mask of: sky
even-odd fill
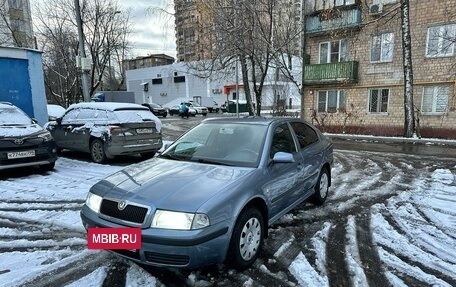
[[[124,9],[131,11],[131,21],[133,29],[129,39],[132,47],[131,54],[132,58],[139,56],[146,56],[150,54],[165,54],[176,58],[176,47],[174,25],[174,11],[173,0],[117,0],[119,5]],[[34,2],[35,0],[30,0],[33,20]],[[168,12],[168,13],[159,12],[160,8]],[[37,0],[41,2],[46,0]]]
[[[133,48],[132,52],[133,56],[145,56],[149,54],[158,54],[163,53],[176,58],[176,48],[174,26],[174,18],[171,14],[174,13],[173,0],[137,0],[133,1],[129,0],[119,0],[119,5],[123,6],[126,9],[131,9],[131,21],[133,25],[133,31],[130,38]],[[165,9],[169,14],[160,12],[157,9]]]
[[[456,175],[454,162],[448,168],[414,167],[409,162],[411,156],[406,155],[369,152],[336,150],[333,171],[333,184],[329,201],[321,209],[286,214],[277,226],[270,228],[269,246],[278,246],[270,261],[281,261],[293,254],[290,250],[301,248],[300,238],[288,235],[290,230],[286,223],[294,221],[303,222],[326,217],[328,213],[341,213],[355,207],[359,198],[376,198],[393,192],[401,185],[404,191],[390,197],[383,203],[376,204],[371,207],[369,225],[373,232],[372,239],[378,248],[378,257],[384,267],[377,272],[382,272],[392,286],[410,286],[403,278],[431,286],[452,286],[442,278],[456,280],[456,239],[454,235],[456,228],[456,214],[454,210],[456,199]],[[48,174],[35,174],[4,179],[0,186],[0,286],[18,286],[40,277],[56,276],[58,268],[80,276],[66,286],[75,287],[102,286],[103,281],[115,271],[111,264],[115,261],[105,252],[86,249],[85,232],[79,217],[80,208],[90,187],[104,177],[121,169],[117,166],[103,165],[61,157],[56,163],[56,169]],[[310,228],[307,232],[312,233],[308,248],[313,250],[314,256],[309,256],[301,252],[289,259],[288,271],[301,286],[329,286],[329,273],[327,257],[331,249],[327,244],[330,231],[342,223],[346,233],[345,259],[353,286],[368,286],[365,271],[360,255],[361,245],[356,230],[362,217],[350,215],[343,222],[335,223],[329,219],[314,230]],[[126,268],[126,286],[163,286],[158,279],[132,262],[128,262]],[[278,278],[289,286],[296,286],[281,273],[268,268],[272,263],[257,262],[255,266],[264,273]],[[187,280],[188,286],[211,286],[196,269],[189,274]],[[255,286],[256,277],[251,277],[246,273],[231,273],[235,281],[244,286]],[[379,186],[383,174],[396,175]],[[361,163],[367,163],[366,169],[349,169]],[[398,171],[399,167],[405,167],[413,177]],[[358,182],[351,188],[347,188],[347,183]],[[436,277],[428,271],[441,274],[441,278]],[[389,160],[398,157],[398,163]],[[419,262],[420,267],[409,262]]]

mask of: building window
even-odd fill
[[[339,41],[326,42],[320,43],[320,49],[319,53],[320,53],[319,61],[320,64],[329,63],[333,63],[347,61],[347,41],[345,40],[337,40]]]
[[[333,90],[331,91],[319,91],[318,96],[318,104],[317,111],[320,113],[335,113],[339,111],[345,111],[346,103],[346,96],[344,91],[338,90]]]
[[[426,56],[431,57],[440,57],[451,56],[454,54],[456,38],[456,24],[451,24],[447,25],[430,27],[429,26],[427,35]]]
[[[10,7],[16,9],[21,9],[22,7],[22,0],[8,0],[9,6]]]
[[[369,113],[387,113],[388,102],[389,96],[389,89],[372,89],[370,90],[369,91],[369,106],[368,104]]]
[[[152,84],[154,85],[158,84],[162,84],[162,78],[154,78],[156,79],[152,79]]]
[[[450,92],[450,85],[440,85],[438,86],[430,86],[424,87],[423,92],[422,105],[421,112],[424,113],[440,113],[438,114],[444,113],[448,111],[448,104]]]
[[[374,36],[372,37],[371,56],[371,62],[391,62],[393,57],[394,41],[394,33],[382,33],[384,34]]]
[[[174,83],[178,83],[185,82],[185,76],[175,76],[174,79]]]

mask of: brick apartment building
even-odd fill
[[[305,95],[302,107],[305,118],[314,122],[327,131],[378,135],[403,136],[404,118],[404,86],[400,5],[399,0],[380,0],[374,1],[336,0],[332,1],[306,0],[306,51],[310,56],[310,62],[305,69]],[[431,137],[456,138],[456,13],[456,0],[410,0],[410,25],[411,29],[415,116],[422,137]]]

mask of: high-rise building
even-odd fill
[[[0,45],[18,47],[35,48],[35,41],[33,33],[31,13],[29,0],[0,0]]]

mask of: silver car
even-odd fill
[[[331,166],[333,162],[333,146],[329,139],[311,125],[298,119],[274,118],[215,118],[206,120],[186,133],[166,149],[159,157],[130,166],[102,180],[91,188],[81,212],[82,220],[86,229],[93,227],[141,227],[142,245],[139,250],[116,250],[119,254],[136,261],[155,266],[190,268],[226,262],[240,269],[247,268],[255,261],[268,234],[268,226],[302,202],[309,199],[320,206],[327,197],[331,181]]]
[[[111,158],[118,155],[140,154],[147,158],[153,157],[162,146],[161,123],[159,119],[146,107],[137,104],[106,102],[91,102],[71,105],[66,111],[64,115],[55,121],[49,122],[46,127],[51,133],[56,142],[59,149],[66,149],[90,153],[92,160],[98,163],[102,163]]]

